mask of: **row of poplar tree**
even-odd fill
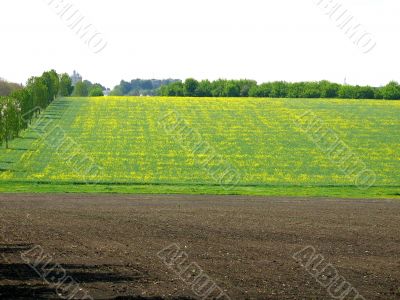
[[[8,148],[10,140],[19,136],[21,130],[27,128],[32,119],[48,106],[58,96],[64,97],[70,95],[73,89],[71,79],[68,74],[58,74],[53,70],[44,72],[41,76],[35,77],[31,77],[24,88],[15,91],[8,96],[0,97],[0,145],[4,145]]]

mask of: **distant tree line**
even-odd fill
[[[1,78],[0,79],[0,96],[8,96],[13,92],[15,91],[23,88],[23,86],[16,83],[9,82]]]
[[[129,82],[122,80],[119,85],[115,86],[110,95],[117,96],[134,96],[147,95],[151,96],[159,94],[159,89],[163,86],[171,84],[175,82],[180,82],[180,80],[174,79],[162,79],[164,80],[152,79],[147,80],[139,79],[134,79]]]
[[[176,81],[164,86],[159,89],[159,95],[164,96],[209,97],[259,97],[282,98],[332,98],[355,99],[386,99],[395,100],[400,99],[400,86],[397,82],[393,81],[382,87],[343,85],[327,81],[311,82],[301,82],[293,83],[281,81],[271,82],[259,84],[255,81],[251,80],[221,80],[212,81],[206,80],[198,81],[190,77],[183,82]]]
[[[72,96],[77,97],[93,97],[104,96],[104,92],[103,91],[107,89],[99,83],[93,83],[87,80],[83,80],[76,83],[72,93]]]
[[[71,80],[68,74],[58,74],[53,70],[42,73],[42,76],[29,78],[25,87],[15,90],[8,95],[0,97],[0,145],[5,144],[7,149],[9,141],[18,136],[22,129],[27,128],[32,119],[38,115],[58,96],[69,96],[72,91],[72,85]]]

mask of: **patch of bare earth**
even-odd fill
[[[77,195],[0,195],[0,299],[58,299],[57,290],[46,282],[22,259],[21,254],[38,245],[56,263],[60,264],[77,283],[95,299],[196,299],[191,286],[182,281],[156,254],[174,242],[187,253],[189,262],[196,262],[212,280],[233,299],[330,299],[327,288],[318,283],[314,277],[293,258],[294,253],[310,245],[329,262],[365,299],[400,299],[400,200],[354,200],[332,199],[275,198],[231,196],[143,196],[103,195],[99,196]]]

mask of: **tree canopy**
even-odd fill
[[[129,82],[122,80],[119,85],[115,86],[110,95],[117,96],[123,96],[127,95],[129,96],[152,95],[157,95],[160,88],[166,85],[172,84],[179,81],[175,79],[165,79],[161,80],[157,79],[146,80],[140,79],[134,79]]]
[[[44,73],[40,76],[29,78],[25,88],[20,88],[15,90],[8,96],[0,97],[0,144],[5,143],[7,148],[10,140],[18,136],[20,131],[28,126],[33,117],[34,117],[47,107],[59,94],[60,88],[60,76],[53,70]]]
[[[75,86],[73,91],[72,96],[77,97],[85,97],[92,96],[90,97],[100,96],[104,96],[103,92],[106,88],[100,84],[98,83],[93,84],[93,83],[87,80],[83,80],[85,81],[78,81]]]
[[[293,83],[282,81],[270,82],[259,84],[255,81],[251,80],[225,80],[221,79],[211,82],[208,80],[197,81],[191,77],[183,82],[174,82],[161,87],[158,95],[165,96],[209,97],[259,97],[282,98],[332,98],[355,99],[400,99],[400,85],[396,82],[391,82],[387,85],[383,87],[360,86],[344,85],[330,82],[325,80],[317,82],[297,82]]]
[[[71,78],[68,74],[64,73],[60,75],[59,94],[62,97],[70,96],[72,94],[73,90],[72,82]]]

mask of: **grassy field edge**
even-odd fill
[[[225,190],[218,186],[211,186],[203,185],[199,186],[191,185],[160,185],[144,184],[126,185],[120,184],[116,185],[110,184],[85,185],[79,184],[61,184],[10,182],[4,181],[0,183],[0,193],[73,193],[96,194],[178,194],[201,195],[238,195],[261,196],[280,196],[285,197],[289,196],[308,197],[328,197],[351,198],[366,198],[370,199],[374,198],[383,199],[400,199],[400,187],[389,187],[385,186],[379,187],[372,187],[366,190],[363,190],[356,187],[330,186],[259,186],[255,187],[243,186],[237,186],[229,190]]]

